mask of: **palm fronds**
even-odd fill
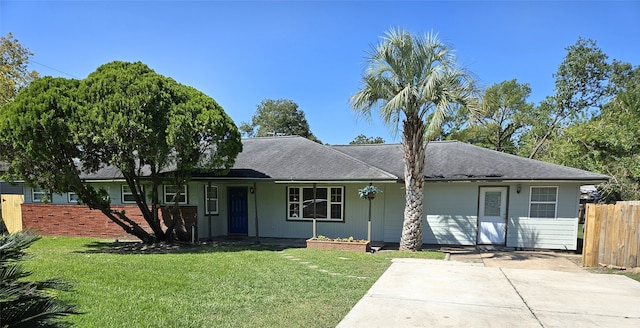
[[[74,306],[65,303],[55,298],[50,291],[57,290],[70,290],[70,285],[63,281],[55,279],[43,281],[29,281],[23,280],[32,273],[25,270],[20,261],[28,259],[28,255],[23,251],[40,238],[29,233],[19,232],[17,233],[0,235],[0,323],[2,328],[25,327],[60,327],[68,325],[56,319],[67,315],[79,313]]]

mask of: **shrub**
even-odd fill
[[[21,262],[29,258],[24,250],[38,240],[38,236],[22,232],[0,235],[0,319],[1,327],[59,327],[69,325],[56,319],[71,314],[78,314],[76,307],[68,304],[55,298],[51,291],[58,290],[70,290],[69,284],[57,279],[42,281],[29,281],[23,280],[32,273],[25,270]]]

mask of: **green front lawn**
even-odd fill
[[[35,273],[30,279],[41,280],[58,277],[75,283],[75,292],[63,292],[58,296],[78,306],[84,314],[71,317],[70,321],[81,327],[331,327],[335,326],[366,292],[391,263],[391,257],[407,257],[444,258],[444,254],[436,252],[420,252],[416,254],[400,252],[382,252],[374,254],[299,248],[287,248],[282,250],[267,246],[204,246],[176,251],[166,254],[118,254],[108,252],[110,244],[94,239],[45,237],[28,249],[35,257],[26,263],[27,268]]]

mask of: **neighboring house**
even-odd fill
[[[232,170],[224,177],[198,173],[184,189],[181,203],[193,211],[193,224],[197,226],[195,233],[199,239],[231,235],[290,238],[307,238],[313,235],[312,220],[316,218],[318,236],[367,238],[368,200],[358,198],[358,190],[371,183],[383,191],[371,202],[372,240],[393,243],[400,241],[405,202],[403,154],[400,144],[327,146],[299,137],[286,137],[243,139],[243,152],[239,154]],[[423,240],[424,244],[455,245],[490,244],[521,248],[576,249],[580,186],[607,181],[607,176],[515,156],[455,141],[429,142],[426,152]],[[73,205],[76,199],[74,194],[48,196],[44,190],[25,188],[24,223],[46,235],[51,223],[82,216],[73,213],[86,210],[85,206]],[[115,207],[127,207],[132,211],[130,191],[116,169],[107,168],[85,178],[107,189]],[[159,193],[167,204],[177,191],[171,186],[163,186]],[[82,219],[64,223],[75,230],[78,224],[88,225]],[[37,204],[44,197],[51,197],[51,204]]]
[[[584,185],[580,187],[581,197],[580,195],[579,216],[579,223],[581,224],[585,222],[586,208],[586,204],[591,203],[596,203],[601,200],[601,196],[595,185]]]

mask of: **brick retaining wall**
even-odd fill
[[[34,231],[42,235],[53,236],[65,236],[88,237],[112,239],[116,238],[121,239],[136,239],[136,237],[127,233],[118,225],[113,222],[98,210],[91,210],[87,207],[82,205],[50,204],[22,204],[22,219],[23,229]],[[133,220],[150,233],[151,229],[142,216],[138,207],[134,205],[113,205],[112,209],[119,211],[125,210],[127,217]],[[190,217],[197,216],[197,207],[194,206],[182,207],[185,217]],[[186,215],[187,212],[192,215]]]

